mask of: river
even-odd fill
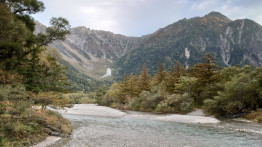
[[[73,128],[72,135],[68,138],[64,138],[51,145],[53,147],[86,147],[91,146],[120,147],[124,146],[137,147],[167,147],[171,146],[198,147],[208,146],[212,147],[229,146],[231,147],[246,146],[262,147],[262,125],[256,123],[236,121],[219,121],[212,117],[181,115],[159,115],[148,113],[129,111],[124,112],[106,107],[93,105],[94,104],[79,104],[81,105],[76,105],[71,109],[62,112],[64,117],[65,117],[71,121]]]

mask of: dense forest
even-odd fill
[[[163,63],[159,63],[157,72],[152,76],[148,75],[148,70],[145,63],[141,74],[137,75],[132,74],[126,75],[122,81],[114,83],[107,92],[103,91],[100,91],[100,97],[97,97],[97,103],[103,105],[114,107],[121,109],[125,109],[141,111],[151,111],[159,113],[186,113],[191,111],[195,108],[203,108],[208,113],[218,117],[229,118],[243,116],[245,116],[250,119],[255,119],[255,121],[262,122],[262,112],[254,112],[262,107],[262,69],[247,65],[243,67],[235,66],[224,68],[219,67],[216,63],[214,58],[209,53],[203,58],[203,62],[194,65],[187,70],[178,62],[168,72],[164,67]]]
[[[40,33],[36,35],[33,34],[35,28],[35,24],[31,15],[45,10],[44,3],[37,0],[1,0],[0,3],[0,85],[0,146],[29,146],[43,140],[47,135],[68,136],[71,132],[70,123],[55,112],[46,109],[47,104],[56,107],[70,107],[69,100],[62,97],[61,93],[68,91],[69,84],[66,75],[66,67],[59,65],[46,46],[54,40],[64,40],[69,31],[70,26],[68,21],[63,18],[52,18],[50,22],[50,27],[48,27],[45,34]]]

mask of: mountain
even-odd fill
[[[91,91],[96,89],[102,85],[107,85],[111,83],[103,80],[105,79],[108,80],[111,73],[107,73],[109,66],[118,59],[128,53],[133,49],[138,47],[148,36],[140,37],[127,37],[123,35],[117,34],[112,33],[107,31],[94,30],[84,27],[78,27],[70,29],[70,34],[66,36],[66,41],[55,41],[51,44],[47,45],[52,49],[56,49],[61,56],[57,57],[58,62],[68,67],[68,77],[72,84],[71,90],[82,90]],[[44,33],[47,27],[40,23],[41,22],[35,21],[35,34],[40,33]]]
[[[115,61],[124,55],[128,53],[133,49],[138,47],[148,36],[140,37],[128,37],[119,34],[115,34],[111,32],[98,30],[91,30],[85,27],[77,27],[70,30],[71,34],[66,36],[66,41],[56,41],[49,45],[50,48],[56,48],[63,58],[69,65],[73,67],[78,71],[84,74],[96,79],[100,79],[105,73],[107,68]],[[37,21],[36,22],[36,29],[34,33],[45,32],[46,27]]]
[[[56,41],[48,46],[57,49],[62,56],[65,65],[82,75],[99,80],[104,79],[107,69],[112,68],[114,77],[121,78],[125,73],[129,74],[132,72],[136,74],[140,73],[143,64],[146,63],[152,74],[157,70],[158,62],[163,62],[167,68],[174,65],[178,59],[182,65],[188,68],[196,63],[201,62],[202,57],[207,53],[211,54],[215,57],[218,64],[223,67],[235,65],[242,65],[249,64],[257,66],[262,66],[262,27],[257,23],[248,19],[231,20],[219,12],[212,12],[202,17],[196,17],[189,19],[183,19],[158,30],[152,34],[141,37],[129,37],[122,35],[113,33],[106,31],[92,30],[85,27],[77,27],[71,29],[71,34],[67,36],[66,41]],[[36,21],[36,32],[44,32],[45,26]]]
[[[142,43],[143,38],[133,37],[127,37],[122,35],[114,34],[110,32],[104,31],[91,30],[87,28],[83,27],[77,27],[71,29],[71,34],[67,36],[65,41],[56,41],[48,46],[55,48],[59,51],[62,55],[65,61],[69,63],[79,71],[91,77],[98,79],[105,74],[106,70],[113,62],[129,52],[133,49],[138,47]]]
[[[113,75],[120,77],[125,73],[129,74],[132,72],[136,74],[140,73],[143,64],[146,63],[151,72],[157,71],[158,62],[163,62],[168,68],[175,64],[176,60],[178,60],[186,67],[192,66],[196,63],[201,62],[201,58],[207,53],[211,54],[216,58],[217,62],[220,66],[226,66],[251,64],[257,66],[262,66],[262,27],[257,23],[248,19],[241,19],[233,21],[218,12],[212,12],[202,17],[196,17],[189,19],[183,19],[157,31],[151,35],[136,48],[116,61],[113,65]]]

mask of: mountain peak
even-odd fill
[[[229,21],[231,21],[229,18],[219,12],[213,11],[204,16],[205,17],[214,17],[218,18],[222,20]]]

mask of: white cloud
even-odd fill
[[[193,9],[203,10],[211,8],[215,6],[217,6],[218,2],[218,0],[204,0],[200,1],[196,1],[191,7]]]
[[[34,16],[38,20],[46,25],[52,16],[56,17],[61,16],[68,19],[73,27],[80,26],[84,26],[93,29],[105,30],[131,36],[139,36],[152,33],[161,27],[164,27],[181,19],[185,18],[189,18],[197,16],[202,16],[212,11],[218,11],[232,19],[243,18],[247,18],[252,19],[261,24],[262,24],[262,5],[261,0],[188,0],[109,0],[43,0],[46,6],[46,10],[44,13],[40,13]]]

